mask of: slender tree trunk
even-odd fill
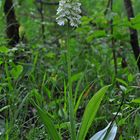
[[[132,47],[135,58],[136,59],[139,70],[140,72],[140,51],[138,39],[138,34],[137,30],[130,28],[129,27],[130,33],[130,43]],[[134,18],[134,10],[133,9],[131,0],[124,0],[124,2],[127,14],[129,20],[132,18]]]
[[[20,38],[19,37],[19,24],[17,20],[16,19],[15,11],[14,9],[13,0],[5,0],[4,7],[4,11],[6,18],[6,22],[7,26],[6,31],[8,41],[8,45],[13,47],[14,46],[18,43]]]

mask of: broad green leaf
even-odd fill
[[[128,77],[128,81],[131,82],[133,81],[134,77],[132,74],[129,74]]]
[[[131,19],[131,27],[138,30],[140,29],[140,14],[138,14],[135,18]]]
[[[126,122],[127,118],[123,118],[119,120],[118,125],[121,126],[126,124]]]
[[[16,79],[14,80],[17,80],[22,72],[23,72],[23,66],[22,65],[18,65],[14,67],[11,71],[12,76]]]
[[[55,127],[49,115],[45,110],[41,109],[38,105],[34,103],[35,106],[37,110],[39,116],[41,120],[45,126],[47,130],[48,134],[51,138],[53,140],[62,140],[61,136],[60,136]]]
[[[71,78],[72,82],[74,82],[80,79],[83,74],[81,71],[80,73],[78,73],[72,76]]]
[[[81,126],[78,134],[78,140],[85,140],[85,138],[90,127],[93,121],[98,110],[102,100],[105,94],[109,87],[110,86],[106,86],[102,88],[91,98],[91,99],[86,107],[82,120]]]
[[[84,25],[88,25],[93,19],[86,16],[83,16],[81,19],[82,23],[80,24]]]
[[[104,140],[105,138],[106,132],[107,134],[108,128],[109,128],[111,123],[109,123],[106,128],[105,128],[102,130],[98,132],[92,137],[91,136],[90,140]],[[108,134],[107,138],[105,139],[108,140],[114,140],[116,136],[117,132],[117,127],[115,123],[114,123],[109,133]]]
[[[131,101],[131,102],[140,104],[140,98],[138,98]]]
[[[53,59],[54,57],[55,59],[55,53],[51,52],[48,52],[46,56],[49,58]]]
[[[127,88],[128,85],[124,80],[117,78],[116,79],[117,81],[122,84],[126,86]]]
[[[9,49],[6,47],[2,46],[1,48],[0,46],[0,53],[5,53],[5,54],[9,52]]]
[[[96,30],[98,31],[94,31],[91,35],[87,37],[87,42],[90,42],[94,40],[92,39],[104,37],[106,36],[106,32],[103,30]]]

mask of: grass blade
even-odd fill
[[[104,86],[106,87],[101,88],[91,99],[86,107],[82,120],[81,126],[77,137],[78,137],[78,140],[85,140],[86,135],[92,123],[99,108],[101,102],[105,94],[105,93],[107,90],[109,86]]]
[[[52,140],[62,140],[61,136],[60,136],[55,127],[49,115],[45,110],[41,109],[38,105],[34,103],[35,106],[37,110],[39,116],[46,128],[49,136],[50,136]]]
[[[82,91],[82,92],[79,96],[77,101],[75,105],[74,111],[75,115],[77,111],[81,102],[82,98],[86,92],[87,95],[88,94],[89,94],[90,91],[93,86],[94,83],[93,83],[89,85]]]

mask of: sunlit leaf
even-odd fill
[[[105,94],[109,87],[110,86],[106,86],[104,87],[97,92],[91,99],[87,105],[83,116],[81,125],[78,135],[78,140],[85,140],[86,135],[93,121],[98,110],[102,100]]]
[[[0,45],[0,53],[5,53],[5,54],[9,52],[9,49],[6,47],[2,46],[2,48]]]
[[[107,127],[102,130],[98,132],[92,137],[91,136],[90,140],[104,140],[106,134],[108,130],[108,128],[109,128],[111,123],[109,123]],[[115,123],[114,123],[111,129],[106,138],[106,140],[114,140],[116,136],[117,132],[117,127]]]
[[[131,101],[131,102],[140,104],[140,98],[138,98]]]
[[[17,80],[23,71],[23,66],[22,65],[18,65],[14,67],[11,71],[12,76]]]

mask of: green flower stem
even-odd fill
[[[68,23],[67,32],[67,59],[68,73],[68,100],[69,112],[70,126],[71,126],[70,130],[71,134],[71,138],[72,140],[76,140],[76,131],[75,122],[74,107],[73,103],[72,88],[71,73],[71,55],[69,41],[70,37],[69,33],[70,35],[69,29],[69,25]]]

